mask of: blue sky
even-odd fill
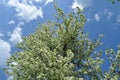
[[[5,63],[8,57],[15,51],[16,51],[16,46],[15,48],[16,43],[21,42],[22,42],[22,36],[25,36],[33,32],[39,23],[43,23],[49,19],[50,20],[54,20],[53,14],[54,16],[55,12],[55,11],[52,4],[53,0],[0,0],[0,76],[0,80],[10,80],[10,78],[6,76],[6,75],[1,69],[1,68],[5,67]],[[86,16],[87,20],[86,24],[85,25],[85,32],[89,32],[89,37],[92,39],[97,38],[98,35],[102,33],[104,36],[102,40],[103,42],[103,46],[100,48],[104,50],[106,48],[113,48],[116,52],[117,48],[117,45],[120,44],[120,3],[117,3],[113,5],[107,0],[64,0],[56,0],[57,3],[60,8],[61,8],[67,13],[76,9],[77,6],[81,8],[81,9],[85,8],[84,12]],[[103,69],[107,69],[107,67],[108,66],[104,65]],[[107,62],[105,63],[108,65],[109,65]]]

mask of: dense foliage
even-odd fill
[[[96,51],[96,48],[101,45],[101,35],[96,39],[92,41],[92,40],[88,38],[88,33],[84,33],[84,25],[86,21],[85,16],[79,8],[77,8],[76,12],[71,12],[67,14],[69,15],[65,15],[63,11],[55,5],[55,8],[57,12],[57,13],[56,17],[55,15],[56,21],[51,20],[43,24],[39,25],[39,26],[34,33],[26,37],[23,37],[23,42],[20,43],[16,46],[22,50],[18,52],[13,55],[8,59],[6,72],[11,76],[13,76],[13,80],[116,80],[120,79],[120,47],[119,49],[117,53],[116,53],[111,49],[107,49],[106,51],[109,61],[110,59],[111,65],[109,71],[105,72],[101,70],[102,65],[104,61],[101,57],[102,53],[102,51]]]

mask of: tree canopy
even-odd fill
[[[35,32],[25,37],[23,37],[23,42],[17,44],[17,47],[21,50],[12,55],[8,60],[7,63],[8,68],[6,68],[6,72],[11,76],[13,76],[13,80],[116,80],[120,79],[120,47],[118,47],[118,51],[114,53],[113,49],[108,49],[106,50],[106,54],[111,64],[109,70],[110,71],[103,71],[102,69],[102,65],[105,61],[100,56],[104,53],[100,50],[95,51],[97,50],[95,49],[101,45],[101,39],[102,35],[99,35],[98,39],[92,40],[89,38],[89,34],[84,32],[84,25],[86,21],[86,19],[84,14],[78,7],[76,11],[77,12],[70,12],[66,15],[63,10],[62,10],[55,5],[55,8],[57,12],[56,17],[55,15],[56,20],[50,20],[43,24],[40,24],[36,30],[35,31]]]

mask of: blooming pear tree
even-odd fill
[[[97,50],[95,49],[101,45],[101,39],[102,35],[100,35],[97,39],[93,40],[89,39],[89,34],[84,32],[84,25],[86,21],[86,19],[84,14],[78,7],[76,11],[77,12],[70,12],[66,15],[60,8],[58,8],[55,3],[55,8],[57,12],[56,17],[55,15],[56,20],[50,20],[43,24],[40,24],[38,27],[35,31],[35,32],[25,37],[23,37],[23,41],[22,42],[17,44],[17,47],[21,50],[14,54],[8,59],[6,71],[10,76],[13,76],[13,80],[119,80],[120,78],[120,47],[119,49],[117,53],[116,53],[111,49],[107,49],[106,51],[109,61],[110,59],[111,65],[109,71],[105,72],[101,70],[101,67],[104,61],[101,57],[101,56],[103,52],[100,50],[95,51]]]

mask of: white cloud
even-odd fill
[[[108,12],[108,19],[112,19],[111,18],[113,14],[110,12]]]
[[[42,2],[42,0],[33,0],[36,2]]]
[[[21,2],[18,0],[9,0],[8,3],[9,8],[10,7],[14,7],[17,13],[16,15],[18,16],[20,20],[26,20],[27,22],[31,20],[37,19],[37,17],[39,17],[43,18],[43,14],[42,9],[40,6],[39,8],[34,5],[30,4],[32,5],[30,5],[26,3]],[[37,1],[39,0],[35,0]]]
[[[73,8],[71,9],[76,9],[76,7],[80,7],[78,8],[82,9],[91,5],[92,1],[93,0],[74,0],[74,1],[71,7]]]
[[[0,32],[0,37],[3,37],[5,35],[1,33]]]
[[[117,22],[120,22],[120,15],[118,15],[117,20]]]
[[[33,2],[38,3],[40,3],[44,1],[42,0],[24,0],[26,3],[33,4]]]
[[[20,27],[25,24],[24,23],[24,22],[20,22],[16,25],[19,27]]]
[[[9,76],[7,80],[14,80],[14,76]],[[17,66],[18,65],[17,62],[12,62],[11,65]],[[10,71],[12,71],[11,69]]]
[[[90,18],[87,18],[87,22],[90,22]]]
[[[9,34],[10,36],[10,41],[14,43],[15,44],[21,42],[22,42],[22,38],[21,37],[22,33],[22,29],[20,27],[16,27],[13,31],[13,32]]]
[[[49,3],[53,2],[53,0],[46,0],[45,5],[47,5]]]
[[[15,80],[13,78],[15,77],[11,76],[6,80]]]
[[[107,19],[110,20],[113,15],[113,13],[109,11],[106,9],[105,8],[104,13],[106,16],[107,14]]]
[[[9,24],[15,24],[15,22],[16,21],[12,20],[7,23]]]
[[[37,2],[42,2],[44,0],[30,0],[28,1],[36,2],[39,3]]]
[[[100,18],[99,14],[95,14],[95,19],[98,23],[100,19]]]
[[[6,0],[0,0],[0,4],[6,5]]]
[[[72,9],[76,9],[76,7],[80,7],[78,8],[82,9],[85,7],[83,5],[78,3],[77,0],[74,0],[74,2],[72,6]]]
[[[28,22],[31,20],[37,19],[38,17],[43,18],[43,14],[42,7],[44,7],[44,6],[40,4],[44,4],[45,6],[49,3],[53,2],[53,0],[8,0],[7,3],[7,4],[9,7],[13,7],[17,13],[15,14],[18,18],[20,20],[24,20]],[[41,5],[37,5],[37,6],[33,3],[38,3]],[[13,23],[8,23],[11,24]]]
[[[1,39],[0,40],[0,67],[5,67],[7,59],[11,56],[10,55],[11,48],[10,44],[5,41]]]

